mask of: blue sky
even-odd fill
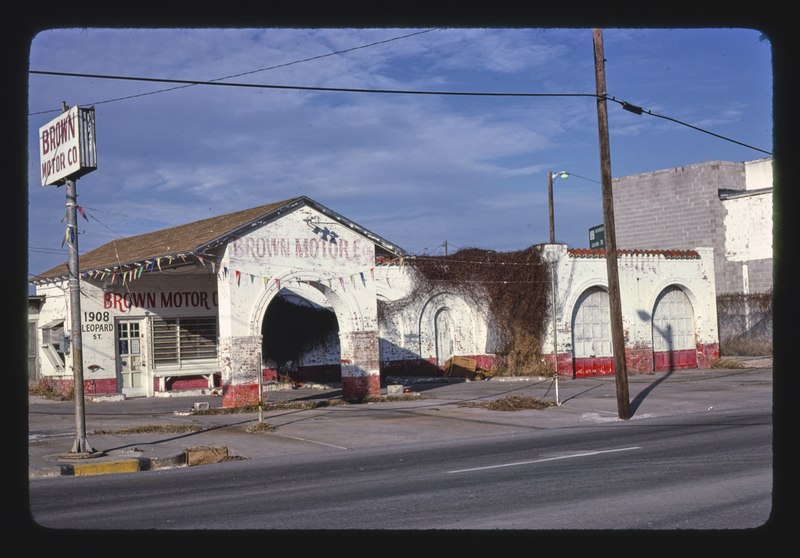
[[[547,172],[565,170],[572,176],[555,182],[556,241],[588,248],[588,229],[603,222],[596,101],[593,97],[530,97],[414,95],[205,86],[180,87],[163,83],[30,74],[28,84],[28,276],[66,262],[64,188],[39,186],[38,129],[58,115],[62,104],[96,107],[98,169],[77,181],[78,201],[89,220],[79,219],[81,253],[113,240],[305,194],[414,254],[439,254],[467,247],[513,251],[549,240]],[[595,93],[592,29],[354,28],[165,29],[83,28],[43,30],[32,38],[29,52],[30,70],[183,80],[210,81],[233,75],[227,82],[309,87],[493,93]],[[608,95],[769,153],[773,151],[771,44],[756,29],[603,29]],[[608,102],[612,176],[617,177],[713,160],[744,161],[765,158],[767,154],[649,114],[636,115]]]

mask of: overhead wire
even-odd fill
[[[413,95],[481,97],[511,97],[524,98],[547,97],[579,97],[602,98],[620,104],[624,110],[640,115],[645,114],[668,120],[675,123],[738,145],[764,153],[771,156],[771,152],[710,131],[668,116],[661,115],[606,94],[570,92],[554,93],[528,92],[496,92],[417,90],[353,88],[286,85],[193,80],[99,74],[30,70],[31,74],[67,77],[169,83],[183,84],[184,87],[198,85],[266,89],[328,92]]]
[[[431,32],[436,29],[426,29],[404,35],[336,51],[292,61],[254,70],[243,72],[209,80],[208,84],[224,80],[290,66],[297,64],[308,62],[355,51]],[[190,83],[173,87],[147,92],[88,103],[90,106],[126,100],[163,93],[199,85],[201,83]],[[62,109],[53,109],[51,110],[41,111],[29,114],[32,115],[45,114],[59,111]]]

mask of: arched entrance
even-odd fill
[[[452,358],[454,351],[454,343],[452,321],[449,308],[442,308],[436,313],[434,322],[435,336],[436,362],[438,366],[444,367],[448,359]]]
[[[331,308],[305,298],[290,290],[284,288],[272,299],[265,312],[261,330],[262,338],[262,357],[268,377],[274,375],[278,381],[297,383],[308,382],[330,383],[341,381],[339,334],[338,321],[334,312]]]
[[[654,307],[652,323],[653,331],[653,353],[655,370],[671,370],[697,367],[697,362],[694,317],[693,307],[686,293],[677,286],[670,286],[663,291],[657,299]]]
[[[611,336],[609,299],[606,291],[598,287],[592,287],[583,292],[577,302],[574,313],[573,322],[573,336],[574,368],[576,377],[613,374],[613,350]]]

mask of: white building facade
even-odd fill
[[[262,384],[285,375],[295,381],[312,380],[341,383],[343,397],[353,401],[378,395],[388,376],[441,374],[447,360],[454,356],[470,357],[488,370],[497,357],[487,308],[446,285],[420,299],[409,300],[412,282],[408,256],[402,249],[305,196],[118,241],[81,255],[81,330],[85,396],[117,393],[130,397],[174,394],[189,390],[219,390],[227,407],[257,403]],[[628,371],[649,372],[662,369],[707,368],[719,355],[715,305],[714,256],[713,249],[620,251],[619,268]],[[569,249],[563,245],[540,245],[544,258],[554,263],[555,325],[542,342],[544,359],[557,362],[559,375],[570,377],[613,373],[605,263],[603,251]],[[40,378],[66,389],[72,384],[72,362],[66,338],[71,330],[66,270],[63,265],[35,277],[38,312]]]

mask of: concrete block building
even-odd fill
[[[194,390],[220,390],[224,407],[257,403],[262,383],[284,376],[296,381],[340,382],[344,398],[360,401],[377,394],[389,375],[439,374],[450,356],[470,357],[489,368],[498,355],[487,307],[446,284],[422,297],[411,297],[410,256],[402,248],[315,201],[304,196],[115,241],[81,255],[81,325],[84,395],[120,394],[127,397],[167,395]],[[627,361],[630,371],[708,367],[719,354],[715,307],[714,250],[708,247],[679,250],[623,250],[618,254]],[[547,312],[555,313],[555,328],[542,340],[543,354],[565,377],[613,373],[605,259],[603,250],[570,249],[564,245],[548,244],[535,247],[552,268],[556,303]],[[36,275],[36,340],[40,378],[68,388],[73,379],[68,337],[72,329],[66,264]]]
[[[751,294],[771,291],[773,284],[773,181],[772,158],[741,162],[711,161],[613,179],[614,209],[617,246],[624,249],[689,249],[699,245],[714,248],[716,282],[718,294],[731,293]]]

